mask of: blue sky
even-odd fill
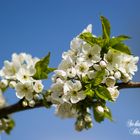
[[[132,36],[131,40],[126,43],[131,46],[132,52],[136,55],[140,56],[140,27],[139,29],[140,21],[140,7],[139,9],[140,1],[138,0],[74,0],[58,0],[0,0],[0,66],[2,67],[4,59],[10,59],[12,52],[24,52],[32,54],[33,56],[42,57],[46,55],[50,50],[51,54],[51,66],[57,67],[61,59],[62,52],[68,50],[70,41],[78,34],[89,24],[93,24],[93,30],[94,34],[99,35],[101,34],[101,26],[99,18],[101,14],[105,16],[110,20],[112,27],[112,36],[114,35],[124,34]],[[79,133],[74,130],[74,120],[62,120],[54,115],[54,109],[48,110],[42,108],[15,114],[13,116],[16,122],[16,126],[9,137],[2,133],[2,140],[12,140],[16,139],[25,140],[54,140],[58,139],[65,140],[88,140],[86,139],[106,140],[110,139],[115,140],[121,139],[134,140],[139,140],[140,136],[133,136],[129,134],[129,130],[126,124],[128,120],[140,120],[140,112],[139,108],[140,104],[140,89],[126,89],[121,91],[120,97],[115,104],[109,104],[116,122],[112,123],[107,120],[100,124],[94,123],[94,127],[88,131],[84,131]],[[9,90],[6,97],[8,101],[12,103],[17,101],[16,97],[13,91]],[[134,81],[140,81],[140,72],[137,72]],[[48,89],[51,83],[50,80],[45,82]]]

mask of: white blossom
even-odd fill
[[[84,32],[88,32],[92,33],[92,24],[90,24],[86,27],[87,28],[82,31],[84,34]]]
[[[113,87],[109,87],[107,88],[110,93],[111,96],[114,101],[116,101],[116,99],[117,99],[119,95],[119,90],[118,92],[117,86]]]
[[[18,80],[23,83],[32,81],[33,80],[32,77],[35,73],[36,72],[35,68],[31,67],[27,69],[27,68],[24,64],[19,70],[16,75],[17,80]]]
[[[134,56],[123,53],[114,49],[109,46],[109,50],[106,50],[106,52],[102,49],[102,45],[96,36],[92,34],[92,25],[90,25],[85,29],[84,29],[82,33],[88,33],[82,35],[90,36],[88,41],[86,43],[86,37],[82,39],[79,35],[72,40],[70,44],[70,49],[62,54],[62,60],[59,65],[57,70],[53,71],[56,73],[52,77],[53,83],[51,87],[51,94],[47,97],[47,101],[51,101],[55,105],[56,109],[56,114],[62,118],[75,117],[71,113],[73,109],[73,105],[79,113],[73,113],[78,115],[76,125],[76,129],[80,131],[85,128],[90,128],[92,125],[91,119],[89,114],[87,119],[79,117],[80,116],[79,106],[76,105],[80,102],[80,103],[88,101],[88,97],[92,98],[98,101],[101,97],[94,96],[94,91],[98,89],[100,93],[100,87],[108,90],[111,96],[113,101],[116,101],[119,95],[118,87],[114,85],[119,81],[127,82],[131,80],[134,74],[137,70],[137,63],[139,58]],[[102,104],[100,104],[95,108],[99,115],[104,115],[105,111],[107,111],[106,106],[102,106]],[[96,37],[98,42],[94,42],[94,38],[96,41]],[[91,35],[93,38],[90,39]]]
[[[67,73],[63,70],[57,70],[53,71],[56,73],[52,76],[52,81],[55,82],[56,82],[59,77],[61,80],[65,80],[67,77]]]
[[[77,74],[80,78],[81,75],[82,77],[86,75],[88,72],[89,68],[88,63],[84,62],[79,62],[81,63],[78,63],[75,67]]]
[[[72,104],[68,103],[64,103],[59,105],[56,107],[56,115],[62,118],[72,118],[77,116],[77,113],[76,108],[75,110],[72,106]]]
[[[81,100],[85,99],[86,96],[85,95],[83,91],[80,91],[82,87],[81,82],[76,80],[73,82],[71,81],[67,81],[64,86],[64,93],[63,97],[62,97],[65,102],[67,102],[71,101],[71,103],[76,103],[80,101]]]
[[[72,78],[76,76],[76,69],[72,67],[73,68],[69,68],[66,73],[67,73],[67,77]]]
[[[16,96],[20,99],[24,98],[25,96],[25,99],[29,101],[33,99],[33,87],[32,83],[28,82],[24,83],[25,84],[18,82],[20,83],[17,83],[15,88],[16,92]]]
[[[69,58],[66,58],[66,60],[61,60],[63,61],[59,64],[58,69],[60,70],[64,70],[65,71],[69,68],[71,68],[74,64],[74,63],[71,57],[67,57]]]
[[[87,62],[89,67],[93,65],[94,63],[99,62],[101,58],[100,59],[100,55],[101,47],[97,45],[95,45],[91,47],[88,45],[84,45],[82,49],[83,53],[81,55],[81,59],[83,59],[83,61]]]
[[[37,93],[41,93],[43,91],[44,85],[43,85],[41,80],[36,80],[38,81],[35,81],[34,87],[33,87],[35,92]]]
[[[17,73],[19,69],[19,65],[18,65],[15,63],[7,61],[4,61],[4,66],[0,72],[0,76],[6,79],[15,79],[16,78],[15,74]]]

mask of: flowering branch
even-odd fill
[[[20,101],[12,105],[5,107],[1,109],[0,110],[0,119],[10,114],[22,111],[33,109],[37,108],[44,107],[43,100],[38,101],[34,107],[30,107],[30,106],[23,107],[22,102],[22,100],[20,100]],[[130,82],[128,83],[118,83],[117,85],[119,89],[130,88],[140,88],[140,82]]]
[[[88,129],[93,126],[91,114],[93,114],[95,121],[100,123],[106,118],[112,121],[112,117],[111,110],[107,107],[106,102],[108,101],[115,102],[119,95],[119,90],[126,88],[140,88],[140,82],[128,82],[132,80],[133,76],[138,69],[137,65],[139,58],[138,56],[133,56],[128,46],[123,42],[131,37],[124,35],[120,35],[115,37],[111,37],[111,27],[109,21],[105,17],[101,16],[102,30],[102,36],[98,37],[92,34],[92,25],[88,25],[86,29],[80,34],[73,39],[70,44],[70,49],[62,54],[62,60],[59,65],[57,69],[49,67],[50,53],[42,59],[37,58],[25,53],[15,54],[17,53],[13,53],[11,61],[6,60],[2,69],[0,69],[0,126],[0,130],[5,131],[7,134],[11,131],[14,125],[9,115],[21,111],[42,107],[49,107],[53,104],[55,105],[56,111],[57,116],[64,118],[76,118],[75,127],[76,131],[81,131],[84,129]],[[3,93],[8,87],[15,89],[16,96],[21,100],[13,105],[5,106],[6,102]],[[48,74],[54,71],[54,73],[52,76],[52,83],[48,92],[44,90],[44,86],[42,82],[43,79],[48,79]],[[119,83],[116,81],[123,81]]]

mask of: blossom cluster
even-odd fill
[[[6,60],[5,62],[4,60],[4,65],[2,69],[0,71],[0,76],[2,80],[0,82],[2,89],[9,87],[13,88],[16,92],[16,96],[20,99],[23,99],[23,105],[26,106],[28,105],[32,107],[36,104],[35,103],[36,99],[39,98],[40,95],[38,95],[42,92],[43,88],[43,85],[41,80],[37,80],[33,78],[36,72],[35,65],[39,60],[39,58],[33,58],[31,55],[24,53],[17,54],[15,53],[13,54],[12,55],[12,60],[10,61]],[[1,99],[0,101],[2,101]]]
[[[118,88],[115,84],[119,81],[127,82],[131,80],[134,74],[137,70],[137,63],[139,58],[111,48],[107,50],[109,51],[104,52],[100,43],[95,43],[92,45],[87,41],[80,38],[80,34],[71,41],[70,46],[70,50],[62,54],[62,60],[58,67],[58,69],[54,71],[56,73],[52,77],[53,83],[51,87],[51,94],[48,100],[51,100],[52,103],[56,104],[56,114],[63,118],[78,118],[75,124],[76,130],[80,131],[84,129],[84,128],[88,129],[88,128],[92,127],[92,122],[89,109],[92,105],[95,114],[98,114],[101,119],[103,115],[108,114],[110,110],[105,106],[104,102],[107,100],[114,102],[118,98],[119,94]],[[92,33],[92,25],[90,25],[81,33]],[[95,39],[98,38],[94,35],[91,36]],[[93,104],[88,105],[92,99]]]

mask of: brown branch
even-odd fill
[[[22,100],[12,105],[8,106],[5,107],[0,109],[0,118],[6,117],[6,116],[16,112],[18,112],[31,109],[37,108],[44,107],[43,101],[42,100],[38,101],[34,107],[30,107],[30,106],[23,107],[22,102]]]
[[[117,83],[116,86],[118,86],[119,91],[120,89],[131,88],[140,88],[140,82],[130,82],[126,83]]]
[[[37,108],[44,107],[43,101],[41,100],[33,107],[28,107],[30,106],[24,107],[22,105],[22,101],[20,101],[14,104],[0,109],[0,118],[2,118],[13,113],[14,113],[26,110],[33,109]],[[127,83],[117,83],[116,86],[118,86],[118,89],[131,88],[140,88],[140,82],[131,82]]]

